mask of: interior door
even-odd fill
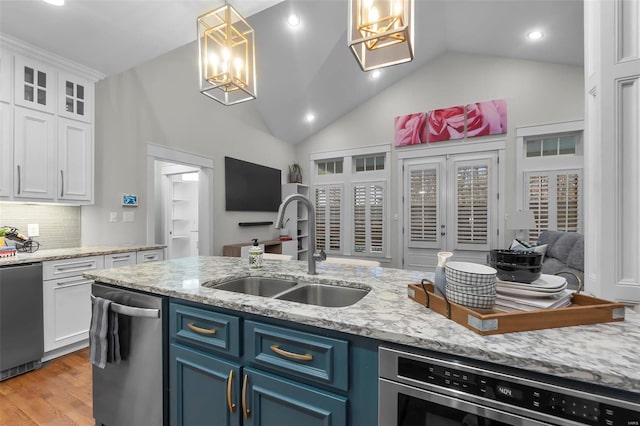
[[[489,249],[496,247],[498,240],[498,169],[497,165],[498,153],[494,151],[480,153],[427,157],[405,160],[403,168],[403,265],[405,269],[433,271],[437,262],[437,252],[442,251],[453,251],[455,260],[484,263]]]

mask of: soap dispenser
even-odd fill
[[[262,248],[258,244],[258,239],[252,239],[253,245],[249,250],[249,265],[251,269],[258,269],[262,267],[263,263],[263,252]]]

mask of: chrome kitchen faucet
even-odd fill
[[[288,204],[293,201],[301,201],[306,207],[308,211],[308,232],[309,236],[311,253],[308,257],[308,275],[316,275],[316,262],[326,260],[326,255],[323,250],[317,251],[316,242],[316,232],[315,209],[310,200],[305,196],[301,194],[293,194],[284,199],[279,208],[275,228],[280,230],[283,226],[284,214]]]

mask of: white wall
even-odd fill
[[[583,68],[579,67],[451,52],[442,55],[411,75],[385,90],[296,147],[296,160],[308,168],[310,154],[353,147],[386,144],[393,144],[393,118],[399,115],[493,99],[506,99],[508,111],[508,127],[506,157],[506,190],[505,207],[507,211],[515,207],[515,129],[520,126],[584,119],[584,83]],[[392,214],[401,215],[397,201],[396,162],[399,149],[393,148],[391,165],[392,169],[391,187]],[[395,231],[396,223],[392,222],[391,254],[395,255],[400,238]],[[305,183],[309,182],[308,172],[304,177]],[[394,259],[393,265],[399,267],[398,259]]]
[[[294,161],[294,151],[291,146],[271,136],[252,101],[227,108],[198,93],[197,46],[194,42],[132,69],[99,82],[96,87],[95,126],[95,205],[82,207],[82,245],[146,243],[146,208],[157,208],[146,204],[146,146],[148,142],[172,147],[214,159],[214,226],[214,254],[222,254],[222,245],[245,241],[250,242],[250,238],[271,239],[279,234],[273,227],[239,228],[236,223],[248,221],[275,221],[275,213],[226,212],[224,197],[224,155],[284,170],[282,182],[286,181],[287,166]],[[135,222],[122,223],[121,195],[125,193],[138,193],[140,206],[135,209]],[[109,212],[119,212],[118,223],[109,223]]]

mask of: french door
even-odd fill
[[[437,252],[442,251],[450,251],[454,253],[454,260],[485,263],[488,250],[498,245],[498,152],[492,151],[479,153],[415,158],[405,160],[403,168],[403,267],[407,269],[433,271],[437,262]]]

